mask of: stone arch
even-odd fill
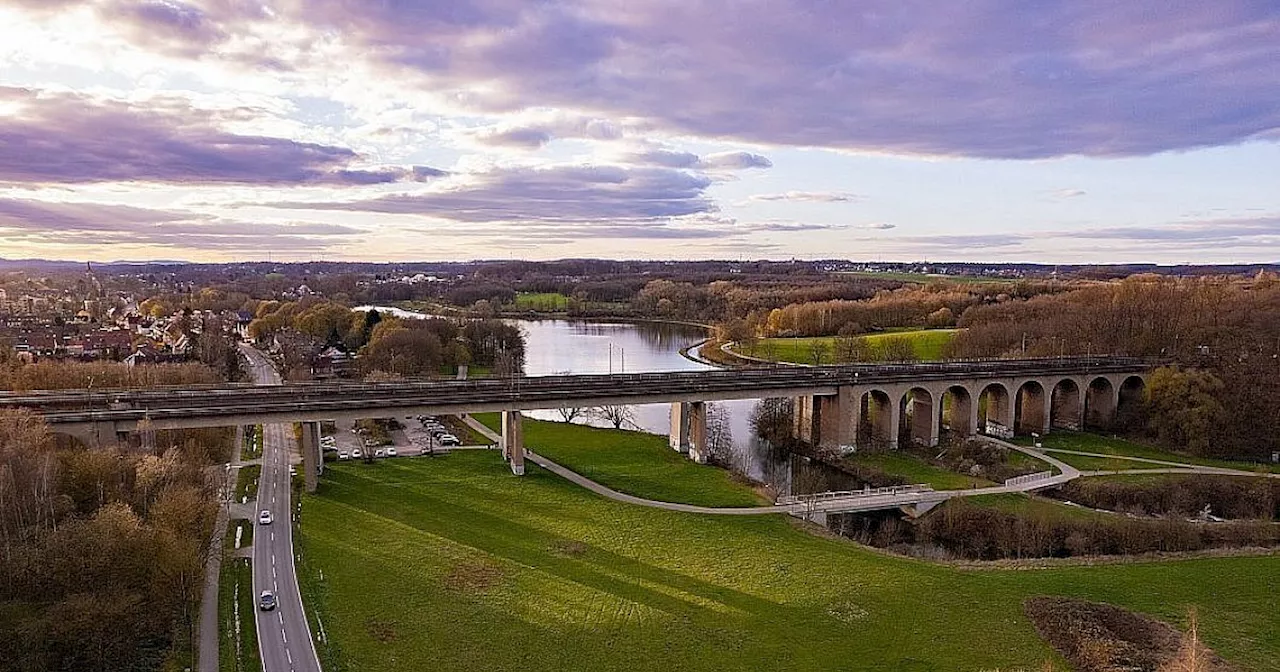
[[[1048,429],[1049,413],[1047,408],[1048,394],[1043,384],[1036,380],[1027,380],[1020,385],[1014,400],[1014,430],[1016,434],[1045,433]]]
[[[909,389],[900,399],[900,415],[903,419],[900,439],[927,446],[935,446],[938,442],[938,423],[937,396],[926,388],[917,386]]]
[[[1070,378],[1063,378],[1054,385],[1051,392],[1050,409],[1050,427],[1079,431],[1082,427],[1083,413],[1083,402],[1080,386],[1076,381]]]
[[[858,416],[859,420],[855,445],[882,449],[889,448],[896,448],[898,428],[898,408],[888,393],[879,389],[871,389],[861,395],[858,402],[859,408]]]
[[[1105,377],[1100,376],[1090,381],[1085,391],[1085,428],[1106,429],[1111,427],[1115,418],[1117,403],[1117,391],[1111,380]]]
[[[961,438],[972,436],[978,432],[978,417],[976,405],[977,401],[970,392],[968,388],[960,384],[955,384],[946,388],[942,395],[941,411],[942,423],[952,436]]]
[[[1143,407],[1146,395],[1146,385],[1142,376],[1133,375],[1125,378],[1118,387],[1117,392],[1116,419],[1116,425],[1123,429],[1131,429],[1141,424],[1143,420]]]
[[[1002,438],[1012,437],[1013,425],[1013,407],[1010,392],[1003,383],[991,382],[982,387],[978,397],[978,415],[979,429],[984,433]]]

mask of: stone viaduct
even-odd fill
[[[1061,428],[1106,427],[1142,398],[1146,375],[1155,363],[1140,359],[1094,357],[959,361],[822,367],[778,367],[740,370],[431,381],[297,383],[277,386],[222,385],[140,390],[85,390],[0,393],[0,406],[29,408],[42,414],[55,431],[76,436],[89,445],[113,444],[135,431],[277,423],[303,423],[302,443],[308,486],[313,488],[320,467],[319,421],[497,412],[502,415],[503,451],[514,473],[524,473],[524,456],[521,411],[573,407],[671,403],[670,446],[699,461],[706,461],[706,402],[742,399],[783,398],[794,399],[794,431],[798,437],[822,447],[846,451],[875,446],[893,449],[905,441],[935,446],[944,430],[958,437],[982,432],[1001,437]]]

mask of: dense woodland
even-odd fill
[[[227,430],[157,432],[152,447],[124,446],[113,449],[88,449],[67,438],[52,436],[44,422],[24,411],[0,410],[0,671],[81,670],[111,672],[157,669],[189,651],[200,597],[204,564],[217,508],[213,478],[227,458],[232,441]],[[33,387],[83,387],[89,379],[102,386],[204,382],[220,380],[219,372],[201,364],[152,366],[131,370],[122,364],[19,364],[11,358],[2,358],[0,381]]]

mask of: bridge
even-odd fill
[[[89,445],[111,444],[144,426],[154,430],[297,422],[304,423],[304,457],[318,459],[318,421],[499,412],[503,423],[503,450],[514,472],[522,474],[524,456],[520,412],[529,410],[665,403],[672,404],[670,446],[702,462],[706,457],[706,402],[780,397],[794,399],[794,435],[818,446],[846,451],[873,444],[895,449],[901,440],[936,446],[943,429],[962,437],[983,432],[1003,439],[1016,433],[1047,432],[1054,428],[1104,427],[1141,398],[1147,374],[1156,363],[1151,360],[1115,357],[1060,358],[961,360],[943,362],[599,375],[538,376],[463,380],[415,380],[384,382],[315,382],[266,387],[233,384],[138,390],[81,390],[0,393],[0,407],[22,407],[40,413],[55,431],[76,436]],[[309,483],[314,480],[314,469],[307,469]]]

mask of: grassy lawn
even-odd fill
[[[760,339],[749,348],[734,350],[748,356],[776,361],[806,364],[815,364],[814,347],[818,347],[822,352],[822,364],[834,364],[838,337],[778,338]],[[928,329],[909,331],[894,331],[861,336],[873,350],[883,347],[885,339],[906,338],[911,340],[917,358],[924,362],[942,359],[944,348],[953,340],[956,329]]]
[[[514,306],[515,310],[522,311],[545,312],[565,312],[568,307],[568,297],[558,293],[532,293],[527,292],[517,294]]]
[[[246,558],[235,559],[228,557],[222,562],[219,587],[219,668],[220,672],[261,672],[262,668],[256,637],[255,621],[256,607],[252,586],[251,562]]]
[[[609,430],[557,422],[532,420],[525,417],[523,424],[525,443],[527,448],[589,478],[621,492],[655,500],[721,507],[754,506],[767,503],[750,490],[733,481],[725,470],[695,463],[669,447],[667,437],[638,432]],[[498,415],[490,413],[472,416],[495,431],[500,431]]]
[[[241,460],[246,461],[261,458],[263,449],[263,429],[262,425],[253,426],[253,434],[246,432],[244,436],[244,442],[241,448]]]
[[[1007,493],[965,498],[964,503],[994,508],[1009,513],[1039,514],[1048,517],[1064,517],[1084,519],[1093,519],[1110,515],[1081,507],[1072,506],[1047,498],[1015,493]]]
[[[1090,433],[1056,430],[1040,438],[1044,447],[1120,456],[1135,457],[1181,463],[1259,471],[1280,471],[1280,466],[1228,461],[1184,455],[1165,451],[1159,448],[1119,438]],[[1116,467],[1088,467],[1094,469],[1129,468],[1150,468],[1158,466],[1120,460],[1108,461],[1126,466]],[[1075,460],[1089,460],[1059,453],[1053,455],[1074,466],[1080,467]],[[1032,445],[1030,437],[1020,437],[1015,441],[1023,445]]]
[[[843,458],[847,462],[876,468],[889,474],[901,476],[913,484],[929,484],[937,490],[954,489],[964,489],[994,485],[992,481],[962,474],[932,465],[913,455],[898,451],[876,453],[859,453]]]
[[[532,466],[525,477],[511,476],[492,452],[457,452],[445,460],[384,461],[374,465],[340,464],[325,470],[319,493],[303,498],[301,537],[308,607],[319,612],[336,653],[326,672],[349,670],[619,670],[630,672],[685,670],[1039,670],[1045,660],[1057,660],[1022,613],[1021,601],[1031,595],[1064,595],[1111,602],[1180,624],[1189,606],[1197,607],[1204,641],[1247,670],[1280,670],[1280,556],[1010,570],[965,571],[868,551],[850,543],[808,534],[781,516],[747,517],[684,514],[622,504],[596,496]],[[678,481],[695,495],[704,490],[691,475]],[[722,488],[711,471],[702,471],[705,487]]]
[[[1046,453],[1080,470],[1089,471],[1120,471],[1158,469],[1166,468],[1161,465],[1114,458],[1105,458],[1057,453]]]
[[[240,548],[246,548],[252,545],[255,524],[251,521],[240,519],[229,521],[227,532],[224,541],[224,549],[228,551],[232,551],[236,550],[235,539],[237,529],[241,530]]]
[[[238,470],[235,494],[236,501],[241,502],[255,499],[258,491],[258,483],[261,472],[261,465],[248,465],[242,467]]]

